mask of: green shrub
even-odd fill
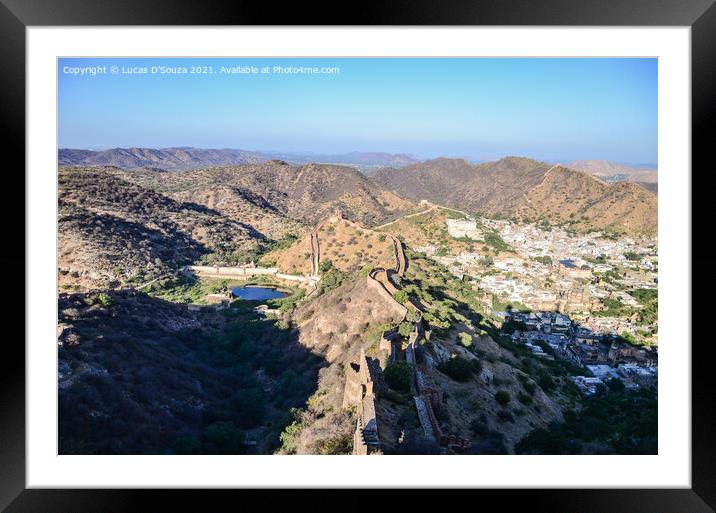
[[[417,310],[409,309],[406,315],[406,319],[407,321],[412,323],[416,323],[420,317],[420,315]]]
[[[473,342],[473,337],[469,334],[464,332],[460,332],[458,336],[460,342],[464,347],[468,348],[472,346]]]
[[[401,360],[397,360],[390,363],[386,369],[385,368],[384,377],[386,382],[390,388],[399,391],[409,391],[413,375],[413,369],[411,365],[405,361]]]
[[[489,429],[487,423],[483,421],[478,419],[474,419],[470,424],[470,429],[475,436],[484,436],[489,433]]]
[[[456,381],[461,382],[466,382],[471,378],[475,370],[474,366],[465,358],[455,357],[447,361],[439,364],[437,369],[447,375]]]
[[[547,393],[552,392],[557,386],[554,380],[550,374],[545,369],[541,369],[538,374],[538,383],[541,388]]]
[[[405,304],[408,300],[408,296],[407,292],[403,290],[399,290],[393,294],[394,299],[398,302],[402,304]]]
[[[180,454],[184,455],[189,454],[200,454],[200,443],[193,437],[188,436],[186,437],[180,437],[176,439],[173,445],[173,450],[175,454]]]
[[[242,454],[244,451],[243,432],[236,427],[233,422],[215,422],[207,427],[205,431],[206,439],[215,446],[218,454]]]
[[[100,293],[97,297],[99,303],[101,307],[105,308],[109,308],[113,303],[111,297],[106,293]]]
[[[291,453],[295,453],[296,448],[296,444],[297,438],[304,426],[299,421],[294,421],[286,427],[280,436],[280,439],[283,449],[290,454]]]
[[[506,391],[501,390],[497,392],[496,392],[494,398],[495,396],[496,401],[502,406],[506,406],[510,401],[511,397],[510,393]]]
[[[408,322],[404,321],[399,324],[398,330],[399,334],[404,337],[409,337],[413,329],[413,325]]]

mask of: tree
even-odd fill
[[[399,334],[404,337],[409,337],[412,331],[413,327],[409,322],[404,321],[399,324],[398,330]]]
[[[437,368],[441,372],[447,375],[456,381],[461,382],[466,382],[471,378],[476,368],[467,360],[461,357],[454,357],[444,362],[440,363]]]
[[[413,369],[411,365],[405,361],[401,360],[397,360],[390,363],[384,373],[384,377],[387,384],[392,389],[405,392],[409,391],[413,376]]]
[[[460,342],[463,346],[467,348],[472,346],[473,342],[473,338],[470,334],[463,332],[462,332],[457,335],[460,341]]]
[[[303,427],[302,423],[298,421],[294,421],[286,427],[280,436],[280,440],[282,444],[282,448],[289,453],[295,453],[297,445],[297,440]]]
[[[244,451],[243,432],[236,427],[233,422],[215,422],[207,427],[205,431],[206,439],[215,446],[217,450],[217,454],[242,454]]]
[[[233,408],[240,413],[241,424],[247,428],[255,427],[261,422],[265,408],[265,399],[264,394],[260,388],[247,388],[238,392],[231,402]]]
[[[496,392],[494,397],[497,402],[503,407],[507,405],[510,401],[511,400],[511,396],[509,392],[503,390],[499,390],[501,391]]]
[[[409,322],[414,323],[418,321],[420,317],[420,315],[417,310],[409,309],[406,315],[406,320]]]
[[[623,392],[625,390],[625,386],[621,379],[615,378],[611,378],[606,382],[607,388],[611,391]]]
[[[538,383],[541,388],[547,393],[549,393],[555,389],[557,385],[552,377],[547,370],[541,368],[538,374]]]
[[[190,436],[180,437],[176,439],[173,445],[173,449],[175,454],[180,454],[184,455],[189,454],[199,454],[200,450],[200,444],[195,438]]]
[[[395,292],[393,296],[396,301],[402,304],[405,304],[408,300],[408,296],[407,292],[403,290],[398,290],[400,291]]]
[[[319,273],[322,274],[326,273],[334,269],[334,268],[333,264],[331,260],[326,260],[319,263]]]

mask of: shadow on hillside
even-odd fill
[[[261,317],[247,304],[235,310],[189,312],[186,307],[132,291],[112,291],[101,298],[98,293],[61,295],[59,299],[60,323],[66,326],[59,349],[59,454],[223,454],[272,453],[280,444],[279,435],[292,418],[289,410],[302,407],[316,390],[319,370],[327,362],[299,344],[297,331],[278,328],[275,322]]]
[[[210,208],[204,205],[192,202],[183,202],[182,206],[188,210],[198,213],[207,215],[216,216],[224,219],[225,215],[218,211]],[[252,225],[233,219],[231,221],[245,229],[250,237],[255,239],[264,240],[268,239],[264,234],[257,230]]]

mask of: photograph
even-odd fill
[[[439,455],[658,455],[659,251],[659,58],[647,57],[81,57],[57,57],[56,235],[57,355],[57,451],[59,455]]]

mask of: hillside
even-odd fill
[[[546,174],[541,184],[527,191],[525,197],[528,203],[515,210],[518,216],[534,219],[547,219],[552,223],[558,224],[569,223],[571,228],[578,231],[585,231],[594,229],[628,233],[655,233],[656,227],[657,204],[654,195],[635,183],[629,182],[619,182],[609,185],[583,172],[578,172],[561,167],[555,167]]]
[[[648,183],[655,184],[658,182],[658,170],[653,168],[633,167],[602,160],[576,160],[565,165],[569,168],[587,172],[610,182],[617,181],[627,181]]]
[[[367,172],[386,166],[400,167],[418,162],[420,160],[410,155],[379,152],[360,152],[356,151],[343,154],[261,152],[236,149],[209,149],[188,147],[152,148],[115,148],[97,151],[80,149],[59,148],[58,161],[60,166],[114,166],[126,169],[148,167],[171,171],[194,169],[214,166],[235,165],[264,162],[275,158],[299,165],[313,163],[320,163],[350,165]]]
[[[440,391],[442,399],[435,412],[444,433],[471,441],[469,452],[477,454],[512,453],[515,444],[534,428],[546,428],[550,422],[562,420],[562,407],[573,407],[573,399],[564,396],[563,387],[570,389],[570,381],[555,376],[548,393],[541,388],[538,375],[545,372],[540,362],[523,352],[515,353],[495,342],[481,327],[482,317],[468,301],[473,294],[443,273],[439,266],[424,259],[414,259],[409,266],[403,289],[417,303],[423,305],[427,340],[421,341],[417,348],[417,366],[424,386]],[[293,426],[284,433],[284,452],[304,454],[315,453],[348,453],[355,423],[353,402],[356,398],[349,375],[355,374],[361,349],[365,352],[375,386],[375,407],[381,452],[385,454],[429,454],[443,452],[431,437],[425,435],[415,407],[413,391],[395,388],[386,381],[392,365],[380,342],[382,333],[410,318],[408,311],[369,277],[353,277],[339,287],[298,308],[293,315],[301,343],[324,358],[328,365],[319,372],[319,386],[304,408],[295,413]],[[458,376],[445,366],[452,360],[465,361],[468,371],[466,376]],[[405,339],[396,337],[396,360],[406,362]],[[495,394],[499,391],[507,392],[515,400],[508,406],[497,404]],[[462,339],[468,333],[472,341],[467,347]]]
[[[326,360],[327,365],[320,370],[316,392],[309,398],[305,407],[295,416],[296,428],[292,430],[291,451],[300,454],[350,454],[355,423],[354,413],[342,406],[347,373],[352,362],[357,361],[360,349],[370,346],[368,341],[372,336],[376,343],[367,350],[371,356],[378,356],[376,333],[380,335],[384,326],[400,322],[405,313],[393,300],[377,294],[367,286],[366,277],[358,277],[349,280],[339,287],[298,308],[292,317],[298,329],[300,343]]]
[[[449,209],[433,206],[418,213],[403,217],[394,222],[379,228],[399,238],[410,248],[434,246],[437,256],[449,255],[457,255],[463,252],[482,254],[488,254],[492,248],[484,239],[484,235],[490,231],[485,227],[480,225],[480,230],[483,234],[479,239],[471,239],[467,237],[455,238],[449,234],[446,223],[448,219],[461,219],[465,217],[457,212]]]
[[[319,247],[319,263],[330,261],[335,268],[343,272],[356,272],[365,266],[392,268],[396,265],[392,239],[385,234],[374,231],[336,215],[328,218],[319,224],[318,229],[309,234],[289,247],[266,254],[261,260],[267,264],[276,265],[284,272],[295,274],[309,274],[313,273],[311,240],[312,236],[317,236]]]
[[[122,168],[132,168],[151,167],[167,170],[183,170],[201,167],[260,162],[268,159],[254,152],[231,149],[207,149],[178,147],[157,149],[145,148],[116,148],[98,151],[66,149],[60,149],[58,153],[58,166],[114,166]]]
[[[145,170],[123,172],[126,179],[176,198],[188,198],[206,206],[211,205],[230,216],[234,203],[250,204],[265,212],[310,225],[314,225],[337,210],[346,218],[368,226],[388,220],[412,208],[413,204],[378,186],[355,169],[347,166],[309,164],[301,166],[292,166],[282,161],[274,161],[259,164],[210,168],[176,173],[162,173]],[[241,222],[258,223],[259,216],[249,212],[249,218],[241,217]],[[228,202],[217,199],[221,194],[229,194]]]
[[[405,273],[321,268],[321,283],[315,293],[267,301],[273,313],[262,315],[253,310],[258,302],[238,300],[222,312],[210,307],[197,311],[179,303],[189,294],[181,280],[164,279],[148,289],[155,297],[131,290],[59,295],[59,361],[60,453],[65,454],[179,453],[204,454],[350,454],[367,445],[363,421],[368,411],[379,440],[371,452],[402,454],[612,453],[643,445],[650,451],[655,438],[635,431],[626,442],[614,438],[625,435],[595,417],[594,407],[586,411],[589,422],[572,437],[587,401],[568,377],[581,370],[560,359],[542,358],[509,336],[514,327],[488,317],[472,283],[456,278],[431,258],[407,251],[408,265],[400,264]],[[615,394],[624,421],[637,428],[641,419],[623,409],[639,398]],[[318,228],[361,229],[370,236],[372,232],[336,216]],[[649,402],[643,417],[651,419],[656,409]],[[370,388],[364,385],[365,374],[370,376]]]
[[[251,191],[238,187],[218,184],[214,187],[202,187],[180,191],[168,195],[178,201],[202,205],[223,215],[237,222],[250,226],[268,238],[275,240],[283,239],[289,236],[297,236],[308,232],[309,227],[305,223],[292,219],[280,211],[261,196]]]
[[[279,436],[289,409],[301,406],[314,390],[321,359],[299,344],[294,331],[278,329],[273,322],[259,318],[250,308],[221,313],[211,310],[192,312],[184,305],[175,304],[132,291],[59,295],[58,360],[59,454],[219,454],[270,453],[280,445]]]
[[[620,233],[655,233],[657,224],[656,197],[644,188],[621,182],[610,185],[586,173],[519,157],[507,157],[498,161],[474,165],[459,159],[437,159],[399,169],[383,169],[372,176],[376,182],[402,196],[416,201],[425,199],[435,203],[469,211],[490,217],[503,217],[546,222],[553,224],[565,223],[577,231],[608,230]],[[631,212],[636,219],[627,219]]]
[[[184,203],[122,179],[110,170],[99,168],[68,168],[59,170],[58,181],[59,190],[58,217],[59,275],[60,288],[116,286],[128,282],[140,283],[183,265],[189,264],[206,254],[215,254],[221,259],[234,259],[238,255],[255,253],[264,236],[252,228],[223,216],[216,211],[194,203]]]

